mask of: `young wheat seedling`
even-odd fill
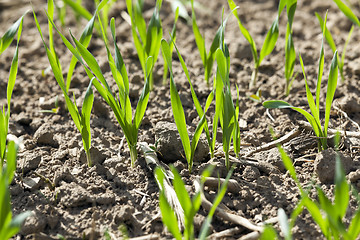
[[[330,115],[331,107],[337,85],[338,72],[337,51],[334,53],[330,68],[329,76],[328,80],[325,107],[325,117],[324,126],[322,127],[320,119],[320,91],[324,65],[324,49],[323,44],[325,36],[324,37],[327,15],[326,13],[324,23],[323,38],[320,53],[318,75],[316,92],[315,101],[309,88],[304,68],[303,61],[300,54],[299,56],[300,62],[302,69],[304,77],[308,104],[311,110],[311,114],[299,107],[295,107],[284,101],[275,100],[265,101],[263,104],[264,107],[269,108],[290,108],[297,111],[305,116],[305,117],[311,125],[318,139],[319,150],[327,149],[327,132],[330,119]]]

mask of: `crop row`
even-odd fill
[[[157,60],[161,50],[164,61],[164,72],[163,81],[166,85],[168,75],[172,110],[190,172],[192,171],[194,154],[201,134],[205,132],[210,151],[210,156],[214,157],[216,139],[219,124],[222,132],[222,146],[225,156],[225,163],[229,173],[228,177],[220,191],[202,231],[201,238],[205,238],[212,216],[225,193],[227,182],[231,175],[230,150],[239,158],[240,154],[239,96],[234,100],[231,94],[230,74],[230,54],[225,38],[225,29],[228,18],[233,15],[237,20],[240,31],[250,45],[254,63],[254,67],[249,87],[256,86],[257,75],[262,61],[274,50],[279,34],[279,17],[286,8],[287,19],[285,53],[285,95],[288,95],[295,77],[294,68],[297,56],[294,45],[292,27],[297,5],[297,0],[283,0],[279,2],[278,12],[267,33],[262,46],[259,51],[252,37],[241,21],[237,13],[237,6],[233,0],[228,0],[230,12],[225,18],[223,9],[221,24],[213,38],[209,51],[206,50],[205,41],[197,24],[193,0],[191,0],[193,32],[205,72],[204,80],[213,88],[202,107],[194,90],[186,64],[176,44],[176,25],[180,12],[179,6],[175,12],[174,26],[167,41],[163,37],[163,31],[160,15],[162,0],[157,0],[153,14],[147,24],[142,12],[144,1],[125,0],[134,43],[144,75],[144,85],[134,110],[129,97],[130,83],[125,64],[117,43],[115,19],[108,19],[108,12],[113,2],[106,0],[97,3],[97,7],[94,14],[90,14],[80,3],[68,0],[63,1],[74,10],[77,16],[85,17],[88,21],[79,39],[75,38],[70,30],[71,43],[54,23],[55,10],[61,13],[62,8],[57,7],[52,0],[47,0],[48,31],[49,39],[45,39],[41,27],[33,10],[34,19],[45,49],[54,76],[64,95],[66,106],[74,123],[81,135],[84,149],[86,153],[88,166],[93,166],[90,152],[91,144],[91,131],[90,120],[94,99],[93,86],[111,108],[125,136],[130,152],[131,165],[135,166],[137,158],[138,132],[148,104],[150,93],[154,87],[153,67]],[[338,78],[338,71],[344,79],[343,71],[345,48],[340,59],[330,32],[326,26],[327,12],[323,20],[320,15],[316,13],[323,35],[323,41],[320,52],[315,100],[309,88],[301,55],[298,54],[303,74],[310,113],[281,100],[271,100],[263,102],[264,108],[290,108],[300,113],[308,120],[318,140],[319,151],[327,148],[327,132],[330,119],[330,113]],[[291,176],[297,183],[302,197],[292,217],[292,222],[288,222],[286,215],[280,209],[279,214],[281,221],[282,230],[287,239],[291,239],[291,224],[304,208],[307,208],[327,238],[342,236],[347,239],[354,239],[360,234],[360,209],[356,213],[347,231],[341,220],[345,214],[349,199],[344,197],[350,191],[340,164],[337,168],[334,206],[319,189],[320,204],[309,198],[306,191],[301,188],[291,161],[279,146],[285,165]],[[10,71],[7,92],[7,104],[6,111],[4,106],[0,116],[0,126],[1,187],[0,196],[1,206],[8,206],[0,209],[0,239],[7,239],[17,232],[21,222],[30,214],[26,213],[12,219],[8,186],[12,180],[16,166],[16,146],[14,142],[7,143],[8,127],[10,115],[10,101],[17,73],[19,44],[24,15],[1,37],[0,54],[8,47],[17,33],[17,44]],[[191,140],[187,128],[185,114],[175,82],[172,66],[172,53],[175,50],[190,87],[193,103],[200,119]],[[184,239],[194,239],[193,219],[200,206],[201,191],[191,200],[177,172],[173,169],[174,180],[173,184],[185,217]],[[96,59],[87,48],[93,35],[94,29],[103,41],[106,48],[108,63],[118,90],[113,92]],[[75,97],[70,94],[71,79],[77,63],[80,63],[90,80],[82,106],[78,107]],[[324,41],[328,42],[334,53],[329,72],[325,104],[325,116],[323,122],[320,116],[320,89],[324,67]],[[160,205],[165,224],[177,240],[182,238],[175,215],[162,190],[160,194]],[[55,50],[54,33],[55,31],[72,54],[65,79],[63,73],[63,67]],[[347,17],[360,27],[360,22],[348,6],[339,0],[333,0]],[[164,189],[164,173],[159,169],[156,173],[160,189]],[[206,118],[208,110],[211,104],[216,105],[211,124]],[[271,228],[264,228],[264,237],[277,237]],[[114,54],[110,50],[109,37],[113,43]],[[65,15],[59,14],[62,23]],[[108,24],[112,35],[108,35]],[[212,73],[216,61],[216,72]],[[321,210],[327,212],[325,216],[321,214]],[[208,170],[203,176],[210,175]],[[209,83],[212,76],[213,82]],[[352,28],[349,34],[351,38]]]

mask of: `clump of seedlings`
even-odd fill
[[[320,98],[321,82],[323,73],[324,63],[324,47],[323,45],[324,39],[327,14],[326,14],[323,27],[323,40],[321,45],[319,62],[317,84],[316,90],[315,101],[309,88],[304,67],[303,61],[300,54],[299,56],[300,62],[302,69],[305,82],[306,92],[307,99],[311,114],[299,107],[295,107],[288,103],[284,101],[278,100],[271,100],[263,102],[263,106],[267,108],[290,108],[301,113],[305,117],[312,127],[316,136],[318,137],[318,146],[319,150],[327,149],[327,133],[330,119],[330,115],[331,107],[334,97],[335,91],[337,86],[338,72],[338,58],[337,51],[334,53],[330,68],[328,81],[327,84],[327,91],[325,103],[325,113],[324,126],[322,126],[320,118]]]

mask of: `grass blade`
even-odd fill
[[[324,25],[323,23],[322,30],[323,34],[321,46],[320,53],[318,68],[318,74],[316,92],[316,102],[317,112],[319,112],[320,106],[320,94],[322,77],[323,73],[324,65],[324,41],[326,30],[327,14],[327,12],[324,19]]]
[[[194,7],[194,2],[195,1],[191,0],[192,14],[192,26],[195,38],[195,41],[197,45],[197,47],[200,53],[200,56],[205,67],[207,60],[207,56],[205,46],[205,40],[202,36],[199,29],[196,21],[196,17]]]
[[[27,12],[25,12],[25,14],[20,17],[5,33],[1,38],[0,41],[0,56],[2,53],[11,43],[12,42],[15,35],[17,33],[20,26],[21,24],[22,26],[23,19]],[[19,41],[19,36],[18,39]]]
[[[139,128],[147,107],[149,97],[150,93],[150,83],[149,78],[152,72],[153,66],[154,61],[153,61],[152,57],[149,57],[146,62],[146,70],[145,75],[146,73],[145,80],[145,84],[139,99],[136,109],[134,117],[134,122],[136,130],[137,129]]]
[[[231,168],[227,175],[227,176],[218,193],[215,198],[211,208],[201,228],[200,232],[199,239],[206,239],[211,222],[217,208],[221,202],[226,193],[227,189],[228,181],[229,181],[234,169],[235,168]]]
[[[301,54],[299,54],[299,59],[300,63],[303,73],[305,84],[306,90],[306,94],[308,103],[310,110],[318,124],[320,124],[320,121],[319,110],[316,104],[315,103],[313,96],[308,85],[307,79]]]
[[[349,7],[340,0],[333,0],[337,5],[339,8],[345,15],[346,16],[353,22],[360,27],[360,22],[356,15],[355,15]]]
[[[172,234],[176,240],[181,240],[182,236],[178,226],[178,222],[174,212],[167,200],[163,188],[164,190],[164,182],[163,182],[165,178],[164,174],[160,168],[156,168],[155,171],[155,175],[159,182],[162,187],[160,191],[159,198],[159,203],[163,222]]]
[[[236,5],[233,0],[228,0],[228,3],[230,8],[234,15],[237,19],[239,27],[241,32],[245,38],[249,43],[251,48],[252,56],[253,54],[254,62],[257,63],[258,61],[258,55],[256,46],[255,42],[248,31],[243,25],[238,15],[236,9],[235,11],[233,10],[237,8],[236,7]]]
[[[279,32],[279,27],[278,18],[276,18],[271,26],[271,27],[268,32],[265,39],[260,52],[259,58],[257,63],[257,67],[259,67],[263,59],[272,52],[275,47],[278,38]]]
[[[88,46],[92,37],[92,34],[96,15],[94,13],[94,15],[87,24],[83,31],[79,41],[81,43],[86,47]],[[78,61],[76,57],[74,56],[72,56],[67,74],[66,83],[66,88],[67,92],[69,91],[71,83],[71,79],[77,62]]]
[[[329,123],[331,107],[335,92],[336,91],[338,74],[338,65],[337,60],[338,58],[337,51],[335,51],[331,64],[330,69],[329,77],[328,81],[326,98],[325,117],[324,128],[324,132],[325,138],[327,135],[327,131]]]
[[[169,67],[170,73],[170,84],[171,102],[173,113],[174,119],[181,139],[188,164],[191,157],[191,150],[190,141],[187,130],[185,117],[183,108],[181,102],[175,83],[173,79],[172,66],[170,49],[168,44],[164,38],[161,42],[162,50],[165,56],[165,60],[166,60]],[[189,165],[190,170],[192,166]]]
[[[346,212],[349,202],[350,197],[349,196],[349,192],[350,188],[346,180],[345,175],[345,173],[339,156],[338,154],[336,158],[335,177],[335,196],[334,207],[337,214],[338,219],[341,219],[345,216]]]
[[[326,24],[324,28],[324,22],[324,21],[320,15],[316,12],[315,13],[315,14],[319,22],[320,26],[322,30],[322,32],[325,28],[326,33],[325,31],[325,38],[333,52],[335,52],[337,48],[336,49],[336,45],[331,33],[326,26]]]
[[[75,12],[79,14],[86,19],[89,20],[91,19],[93,15],[87,10],[78,3],[74,1],[70,0],[63,0],[65,4],[71,7]]]

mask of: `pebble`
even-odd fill
[[[39,165],[42,159],[41,154],[39,154],[33,153],[35,154],[30,154],[25,157],[25,160],[24,158],[21,166],[20,164],[20,168],[22,165],[23,169],[23,173],[25,174],[30,171],[35,169],[38,168]]]
[[[50,124],[45,123],[38,128],[34,135],[34,139],[36,140],[37,144],[42,145],[46,145],[54,147],[58,147],[59,145],[59,143],[54,138],[54,131]]]
[[[25,220],[23,225],[20,231],[20,234],[24,235],[24,236],[36,233],[38,233],[42,232],[45,228],[46,226],[46,222],[44,217],[39,214],[35,212],[33,212],[32,216],[29,217]]]
[[[41,185],[41,181],[40,177],[31,178],[27,177],[23,179],[23,183],[24,187],[30,190],[31,191],[33,191],[39,189],[40,185]]]
[[[155,136],[156,142],[158,142],[157,149],[160,153],[162,157],[165,162],[174,162],[180,159],[184,159],[184,155],[185,156],[182,143],[175,123],[168,122],[164,121],[161,121],[156,124],[155,129]],[[208,157],[209,153],[209,147],[207,143],[206,138],[203,136],[201,136],[194,156],[194,162],[201,162]],[[193,133],[190,133],[190,139],[192,139]]]

